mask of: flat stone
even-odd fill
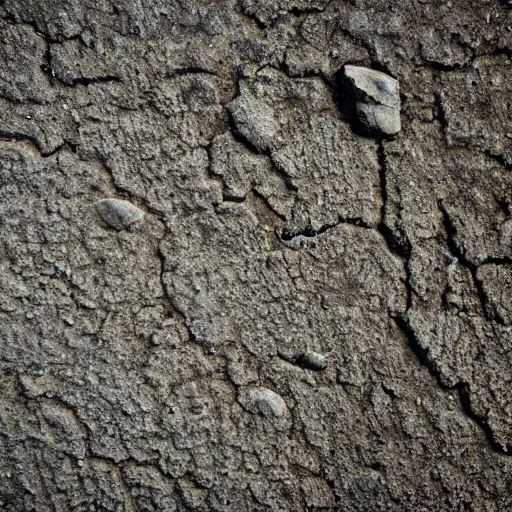
[[[401,131],[399,84],[397,80],[384,73],[372,69],[349,65],[343,67],[342,86],[342,103],[349,116],[357,129],[365,134],[372,135],[391,136]]]
[[[273,417],[280,418],[285,414],[287,407],[283,398],[272,390],[261,387],[255,387],[243,390],[239,394],[238,400],[241,405],[249,411],[255,414],[259,413],[266,417]]]
[[[105,223],[118,231],[125,229],[131,229],[140,226],[144,219],[144,212],[140,209],[128,201],[111,198],[96,201],[95,205],[97,212]]]

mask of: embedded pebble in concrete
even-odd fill
[[[315,371],[322,371],[326,369],[327,363],[324,356],[320,354],[313,352],[306,352],[298,357],[295,363],[304,368]]]
[[[97,212],[105,223],[118,231],[125,229],[130,229],[138,227],[141,225],[144,219],[144,212],[128,201],[110,198],[95,202]]]
[[[256,414],[259,413],[267,417],[271,417],[273,416],[279,418],[285,414],[287,408],[285,402],[281,396],[269,389],[261,387],[253,387],[253,388],[242,390],[239,395],[238,400],[241,405],[249,411]]]
[[[356,129],[368,135],[393,136],[401,130],[399,85],[397,80],[384,73],[371,69],[357,66],[347,65],[343,69],[342,84],[343,90],[341,96],[341,100],[347,113],[354,123]]]

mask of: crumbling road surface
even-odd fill
[[[512,11],[507,0],[4,0],[0,10],[0,511],[35,511],[327,511],[504,512],[512,510]]]

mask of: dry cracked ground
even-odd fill
[[[0,10],[0,511],[17,511],[477,511],[512,511],[512,12],[509,0],[2,0]],[[382,71],[400,82],[401,132],[391,137],[360,133],[345,109],[347,94],[342,75],[346,64]]]

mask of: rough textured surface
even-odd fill
[[[338,0],[100,1],[8,0],[0,3],[0,507],[2,511],[361,511],[507,511],[512,509],[512,158],[511,97],[512,11],[508,0]],[[392,137],[364,136],[351,122],[343,73],[346,65],[372,69],[400,82],[401,131]],[[102,214],[105,197],[116,207]]]

